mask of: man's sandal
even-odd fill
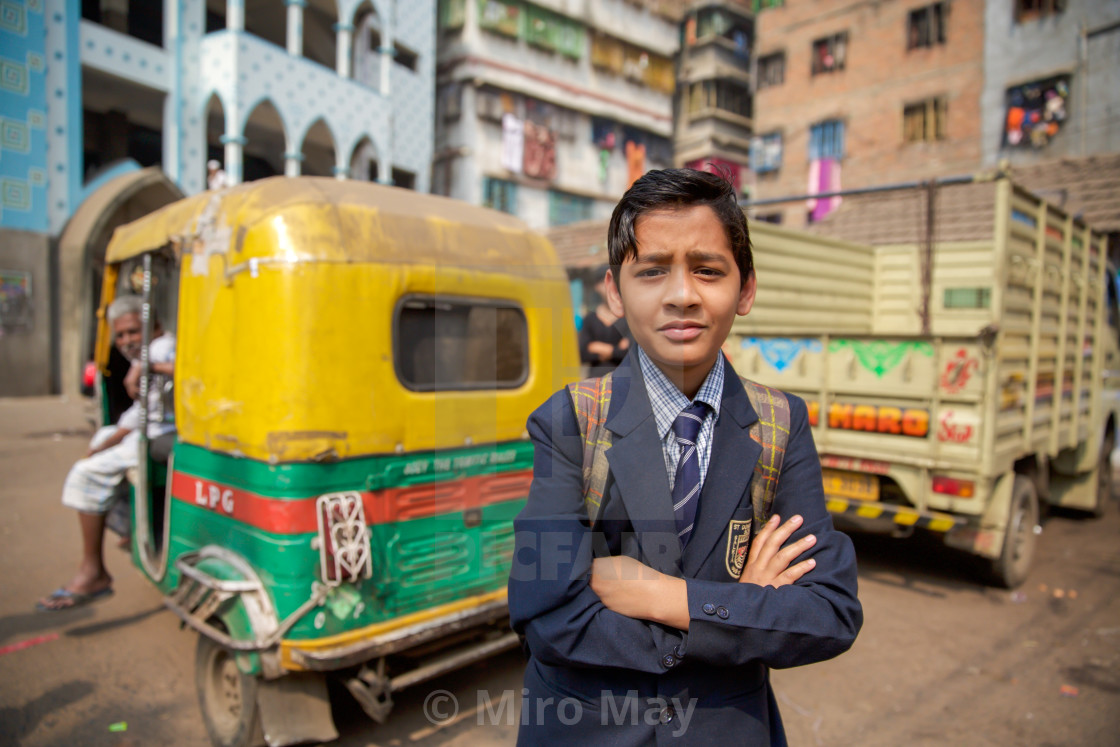
[[[62,611],[85,605],[95,601],[113,595],[113,587],[107,587],[97,591],[88,593],[73,592],[63,588],[59,588],[43,599],[39,600],[36,604],[36,610],[42,612]]]

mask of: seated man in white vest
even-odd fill
[[[127,470],[139,465],[140,404],[138,400],[118,419],[117,425],[100,428],[92,440],[86,457],[77,461],[68,474],[62,493],[62,504],[77,510],[82,544],[82,555],[77,572],[65,585],[38,601],[36,607],[42,611],[57,611],[82,605],[112,594],[112,579],[105,566],[103,556],[103,539],[106,517]],[[174,375],[175,341],[173,334],[163,332],[157,319],[153,317],[152,339],[149,348],[149,366],[151,375],[148,403],[148,438],[153,439],[174,431],[173,413],[164,412],[161,382],[170,381]],[[110,305],[107,314],[116,347],[133,363],[124,383],[131,396],[137,397],[142,347],[142,299],[137,296],[121,296]]]

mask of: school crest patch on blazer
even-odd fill
[[[738,520],[733,519],[729,523],[727,551],[725,560],[726,568],[732,578],[738,579],[744,569],[747,557],[752,519]]]

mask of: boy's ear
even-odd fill
[[[608,306],[614,315],[621,318],[625,316],[624,309],[621,298],[620,290],[612,268],[607,271],[605,275],[605,282],[606,298]]]
[[[757,288],[757,279],[754,269],[752,268],[747,279],[743,284],[741,288],[738,305],[737,304],[736,313],[741,316],[748,314],[753,305]]]

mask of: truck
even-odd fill
[[[947,545],[982,556],[992,582],[1011,589],[1023,583],[1032,564],[1043,506],[1058,506],[1100,515],[1113,499],[1110,455],[1115,443],[1120,387],[1120,331],[1116,287],[1103,234],[1002,176],[944,184],[931,181],[917,187],[850,200],[810,233],[751,223],[759,291],[753,312],[737,321],[725,350],[740,374],[805,398],[820,458],[828,508],[842,525],[878,525],[904,535],[919,529],[941,533]]]

